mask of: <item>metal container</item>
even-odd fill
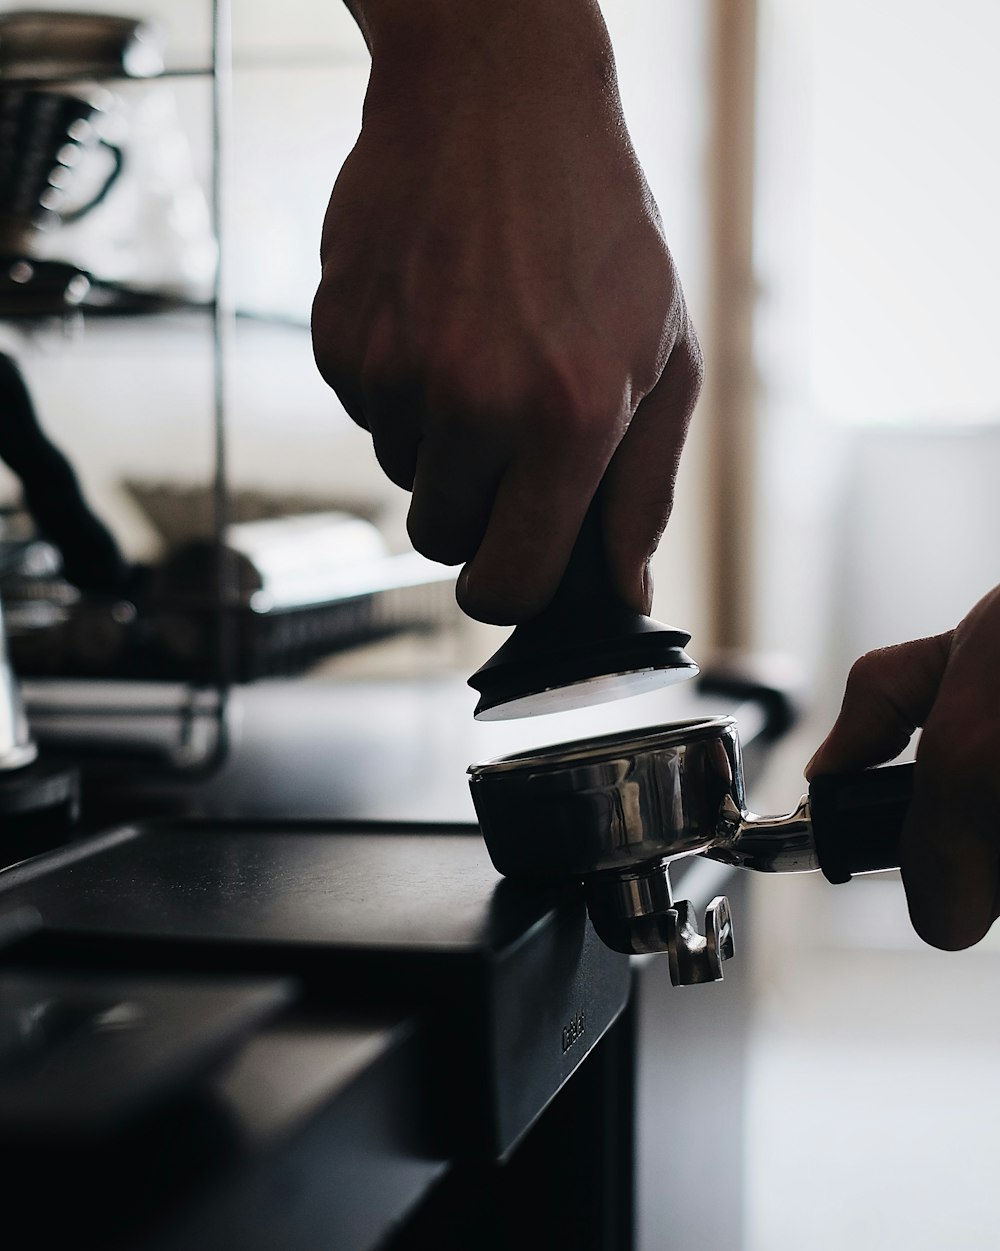
[[[767,872],[823,871],[831,882],[848,881],[853,874],[898,866],[898,837],[912,788],[912,765],[897,766],[815,781],[795,809],[783,816],[758,816],[747,808],[741,750],[735,720],[723,717],[686,721],[546,747],[475,764],[469,768],[471,794],[494,867],[507,876],[527,878],[576,878],[584,883],[589,913],[597,932],[613,949],[635,953],[667,951],[676,969],[675,982],[718,980],[733,949],[732,922],[724,896],[711,901],[701,935],[687,901],[673,901],[668,868],[675,859],[698,854],[733,866]]]

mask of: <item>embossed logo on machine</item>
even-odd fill
[[[562,1029],[562,1050],[564,1054],[584,1035],[586,1026],[585,1012],[582,1008]]]

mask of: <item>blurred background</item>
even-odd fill
[[[758,811],[789,811],[803,790],[802,769],[834,718],[850,661],[867,649],[950,628],[999,578],[1000,375],[997,368],[1000,183],[995,158],[1000,82],[995,71],[1000,9],[985,0],[602,0],[616,52],[627,121],[657,201],[705,351],[709,378],[683,462],[676,513],[655,562],[655,616],[690,630],[697,659],[751,652],[796,693],[802,714],[750,798]],[[70,456],[90,504],[113,531],[128,560],[155,568],[215,525],[218,328],[198,314],[217,282],[215,240],[222,228],[224,299],[237,314],[225,335],[226,480],[237,522],[307,515],[321,537],[350,519],[368,525],[359,550],[384,562],[408,555],[405,495],[382,478],[366,435],[353,426],[316,373],[305,328],[317,275],[319,230],[332,181],[358,133],[369,55],[340,0],[242,0],[232,8],[232,82],[221,105],[208,74],[213,34],[208,0],[102,4],[101,12],[155,20],[165,59],[103,112],[105,149],[124,133],[146,179],[119,180],[61,234],[59,255],[106,278],[104,300],[132,299],[138,315],[87,319],[18,313],[0,322],[0,349],[17,357],[50,437]],[[949,957],[925,948],[911,935],[899,881],[883,874],[835,892],[812,879],[755,882],[749,940],[757,954],[747,1178],[752,1251],[910,1248],[993,1248],[998,1207],[989,1146],[1000,1087],[997,941]],[[390,581],[422,591],[397,609],[406,629],[332,624],[330,640],[260,665],[348,676],[473,670],[505,635],[461,618],[446,574],[392,564]],[[74,652],[64,630],[55,654],[22,570],[5,603],[13,651],[43,714],[45,695],[30,682],[53,671],[95,675],[106,658]],[[0,499],[15,526],[20,485],[12,473],[0,481]],[[173,656],[187,637],[172,615],[157,637]],[[221,155],[226,193],[213,218],[213,181]],[[227,144],[218,152],[216,123],[223,108]],[[38,9],[89,10],[66,2]],[[255,588],[281,597],[266,577]],[[152,249],[120,242],[156,238]]]
[[[1000,263],[994,220],[1000,201],[996,166],[984,156],[994,142],[1000,87],[986,60],[1000,20],[994,6],[974,0],[954,4],[764,0],[758,7],[754,260],[758,447],[753,606],[755,639],[796,657],[808,676],[808,711],[772,779],[784,793],[834,717],[850,660],[870,648],[951,628],[998,579],[991,538],[998,533],[997,493],[990,486],[1000,466],[1000,381],[992,348],[998,325],[990,294]],[[944,1240],[986,1249],[994,1238],[996,1206],[988,1173],[990,1123],[1000,1089],[995,1061],[997,944],[994,936],[962,956],[933,952],[913,937],[895,875],[874,875],[843,894],[803,880],[794,899],[760,885],[756,927],[769,956],[760,964],[751,1172],[747,1184],[758,1247],[929,1247]]]

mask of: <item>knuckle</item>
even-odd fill
[[[537,381],[534,411],[549,437],[557,442],[566,456],[578,448],[581,456],[591,458],[594,446],[601,446],[609,454],[623,435],[629,418],[625,396],[626,389],[621,380],[614,377],[612,371],[591,366],[575,369],[569,364],[553,363]]]
[[[377,345],[370,342],[363,356],[355,366],[355,371],[358,383],[365,396],[376,396],[394,384],[399,371],[391,356]]]
[[[347,362],[336,336],[329,333],[325,325],[319,325],[314,319],[312,338],[313,355],[319,374],[330,387],[336,389],[339,382],[348,371]]]
[[[937,699],[949,651],[948,636],[936,636],[873,650],[859,657],[851,668],[846,685],[845,699],[855,705],[874,704],[900,722],[907,721],[912,727],[923,725]]]
[[[443,524],[412,510],[407,520],[407,532],[414,550],[428,559],[444,565],[456,565],[464,562],[474,554],[474,546],[464,534],[447,524]]]
[[[863,654],[855,660],[850,669],[846,685],[846,695],[857,699],[892,701],[900,684],[899,666],[896,662],[895,648],[879,648]]]
[[[445,435],[468,418],[476,416],[491,407],[492,399],[489,389],[471,368],[457,364],[436,364],[427,383],[427,403],[428,411],[437,429]]]
[[[546,593],[534,591],[520,582],[510,585],[499,578],[481,577],[477,579],[460,579],[457,588],[457,599],[461,610],[474,619],[487,624],[502,626],[512,626],[534,618],[547,602]]]
[[[875,690],[882,684],[883,680],[882,672],[883,668],[882,659],[884,654],[880,651],[870,651],[857,658],[852,664],[847,677],[847,690],[857,693]]]
[[[705,359],[699,338],[692,322],[689,318],[675,348],[675,353],[679,358],[681,369],[688,380],[690,389],[697,395],[703,386],[705,374]]]
[[[424,369],[428,407],[442,422],[449,422],[458,416],[480,411],[489,404],[494,387],[489,362],[483,350],[459,335],[441,335],[438,341],[427,354]]]
[[[318,293],[312,304],[311,323],[311,337],[314,359],[321,376],[327,384],[336,390],[340,382],[351,375],[354,364],[349,324],[336,302]]]
[[[443,409],[466,406],[515,411],[528,408],[553,420],[564,419],[579,426],[608,409],[594,395],[602,389],[599,365],[572,347],[539,338],[529,345],[499,338],[491,343],[470,340],[466,335],[444,336],[427,363],[428,390]]]

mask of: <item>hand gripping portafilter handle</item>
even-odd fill
[[[503,646],[468,681],[481,695],[475,714],[478,719],[497,719],[576,707],[636,692],[645,680],[651,686],[696,675],[698,667],[683,650],[691,635],[641,614],[626,604],[614,587],[604,542],[599,500],[595,498],[587,511],[563,577],[550,603],[538,616],[517,626]]]
[[[827,880],[835,884],[845,883],[858,874],[898,868],[900,835],[913,793],[914,764],[909,763],[882,767],[849,774],[818,776],[809,786],[810,812],[815,848],[820,868]]]

